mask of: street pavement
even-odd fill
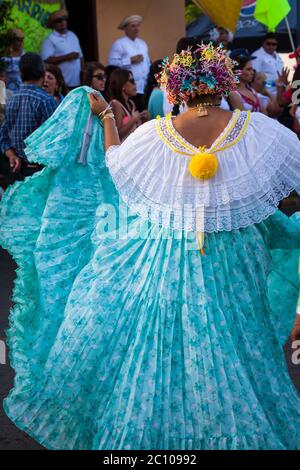
[[[7,418],[2,408],[2,404],[3,400],[7,395],[13,384],[13,372],[9,365],[7,357],[6,365],[0,365],[0,450],[39,450],[43,448],[25,434],[15,427],[13,423]],[[0,340],[4,338],[5,334],[4,332],[8,325],[8,315],[11,304],[10,298],[15,274],[15,265],[8,253],[0,249]],[[285,352],[290,374],[300,395],[300,365],[297,366],[290,363],[292,352],[289,343],[285,348]]]
[[[7,356],[5,365],[0,363],[0,450],[38,450],[43,448],[16,427],[13,424],[7,417],[3,410],[2,405],[3,400],[7,395],[13,384],[13,371],[9,365],[8,358]],[[4,340],[5,331],[8,326],[8,313],[11,306],[11,302],[10,297],[14,280],[15,264],[7,253],[0,248],[0,340]]]

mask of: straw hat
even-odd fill
[[[64,17],[68,18],[69,14],[67,10],[65,9],[61,9],[52,13],[49,17],[47,21],[47,27],[50,28],[52,27],[54,22],[58,19],[62,17]]]
[[[128,24],[136,22],[141,23],[143,20],[142,16],[138,15],[132,15],[124,18],[121,22],[118,27],[118,29],[123,30],[125,29]]]

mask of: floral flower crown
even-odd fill
[[[239,82],[239,76],[235,69],[236,62],[229,58],[223,46],[214,47],[212,43],[206,45],[202,43],[198,48],[193,51],[189,48],[174,56],[173,60],[170,64],[169,57],[165,58],[161,65],[162,71],[158,74],[157,79],[159,84],[166,89],[168,96],[169,102],[173,104],[179,104],[189,101],[197,96],[210,94],[227,96],[230,92],[234,90]]]

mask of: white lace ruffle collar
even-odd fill
[[[296,135],[275,121],[261,114],[235,111],[227,126],[212,146],[218,158],[219,166],[217,174],[209,180],[203,181],[193,178],[188,169],[190,158],[198,149],[187,142],[175,129],[170,118],[165,118],[148,122],[131,134],[122,145],[111,147],[106,154],[106,162],[121,197],[132,210],[158,225],[178,230],[211,232],[238,229],[261,221],[276,211],[279,202],[294,189],[300,188],[300,145]]]

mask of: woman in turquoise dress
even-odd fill
[[[47,124],[28,139],[28,155],[47,165],[43,172],[10,189],[3,199],[1,241],[19,263],[9,335],[10,354],[16,374],[15,385],[4,403],[5,412],[21,428],[49,449],[214,449],[300,449],[300,399],[289,377],[282,348],[291,331],[298,337],[300,331],[295,320],[298,287],[281,281],[280,291],[285,310],[271,302],[267,282],[273,266],[272,250],[290,249],[296,267],[300,244],[300,225],[277,210],[278,202],[300,186],[299,141],[290,131],[267,117],[238,111],[232,113],[218,109],[219,97],[234,88],[235,79],[232,63],[223,50],[209,46],[200,46],[198,52],[185,51],[175,56],[173,64],[166,63],[162,78],[171,97],[189,103],[187,112],[173,119],[169,117],[147,122],[120,144],[112,113],[105,101],[90,94],[89,98],[94,115],[87,155],[85,167],[77,163],[83,144],[80,130],[85,126],[76,120],[74,134],[65,135],[56,148],[54,135],[47,141]],[[107,166],[118,192],[110,188],[111,181],[102,161],[102,128],[97,119],[98,114],[103,123]],[[77,91],[82,100],[77,118],[87,119],[87,89]],[[24,206],[23,221],[15,219]],[[35,197],[36,206],[24,205]],[[78,173],[68,177],[68,171],[75,168]],[[55,116],[60,122],[61,112],[59,108]],[[117,193],[123,201],[116,205]]]

